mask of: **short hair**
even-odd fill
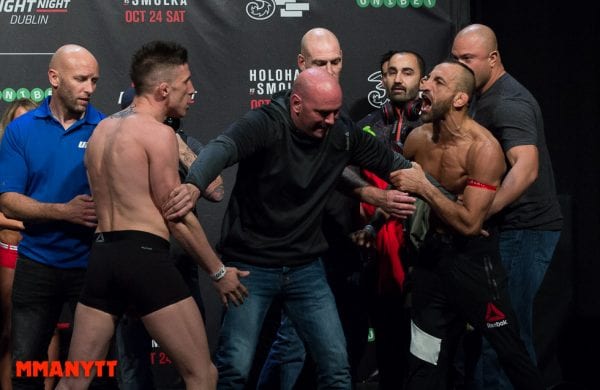
[[[22,98],[16,100],[9,104],[3,113],[0,120],[0,139],[3,137],[4,131],[10,122],[15,119],[15,114],[18,108],[24,108],[29,111],[36,108],[39,105],[32,100],[27,98]]]
[[[389,50],[381,56],[380,61],[380,69],[382,69],[384,64],[389,61],[394,54],[399,53],[399,51],[395,50]]]
[[[383,64],[389,61],[394,55],[399,54],[407,54],[414,55],[417,60],[418,66],[421,76],[425,75],[425,62],[422,56],[416,52],[409,50],[390,50],[381,56],[380,63],[380,69],[383,69]]]
[[[160,81],[168,80],[169,76],[163,73],[171,68],[188,63],[188,54],[187,49],[175,42],[161,41],[153,41],[145,44],[134,53],[130,70],[130,76],[136,91],[138,95],[149,91],[150,87]]]
[[[463,70],[463,74],[457,81],[457,88],[459,91],[467,93],[470,99],[474,95],[476,86],[475,77],[473,70],[463,63],[455,59],[450,58],[442,62],[456,65],[460,66]]]

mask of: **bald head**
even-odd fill
[[[48,73],[49,81],[53,89],[52,98],[50,102],[51,110],[55,116],[60,115],[67,119],[72,118],[78,119],[85,111],[95,89],[99,76],[99,68],[98,63],[92,53],[83,47],[75,44],[68,44],[61,47],[55,52],[50,61]]]
[[[490,27],[480,24],[473,24],[464,28],[458,32],[454,40],[452,48],[452,54],[454,58],[470,68],[474,72],[476,81],[476,89],[480,92],[485,92],[501,76],[505,73],[498,48],[496,36]]]
[[[490,27],[480,24],[473,24],[464,28],[456,34],[455,40],[463,40],[470,41],[471,45],[479,47],[483,49],[488,52],[491,52],[497,50],[497,42],[496,35]]]
[[[337,37],[330,30],[323,28],[317,27],[310,30],[306,32],[302,38],[300,52],[305,55],[313,49],[314,49],[316,45],[328,45],[337,47],[339,49],[340,46]]]
[[[326,72],[325,70],[317,68],[310,68],[305,71],[300,73],[293,85],[292,92],[301,96],[312,96],[310,95],[318,96],[322,94],[333,93],[339,94],[341,98],[341,88],[337,79]]]
[[[304,34],[301,41],[300,53],[298,56],[298,66],[301,71],[309,68],[318,67],[324,68],[329,73],[338,79],[342,68],[342,51],[337,37],[330,31],[324,28],[313,28]]]
[[[79,61],[81,60],[93,62],[97,67],[97,62],[94,56],[85,48],[81,46],[74,44],[66,44],[57,49],[51,58],[49,68],[59,70],[65,67],[68,62]]]
[[[324,70],[317,68],[311,68],[300,73],[294,83],[290,99],[290,114],[293,122],[298,129],[308,135],[314,138],[323,138],[335,122],[342,104],[342,91],[337,79]]]

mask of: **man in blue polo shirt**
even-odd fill
[[[78,45],[66,45],[59,48],[51,58],[48,74],[53,93],[38,108],[20,117],[8,126],[0,148],[0,206],[3,213],[11,218],[24,221],[25,227],[20,245],[13,287],[12,343],[14,361],[47,361],[47,348],[64,303],[69,303],[74,308],[83,285],[96,217],[83,159],[88,140],[93,130],[104,116],[89,104],[99,77],[98,63],[89,51]],[[42,388],[43,378],[13,377],[13,389]]]

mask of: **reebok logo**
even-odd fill
[[[505,314],[496,307],[493,303],[489,302],[488,301],[485,319],[488,323],[504,320],[506,318]]]
[[[508,325],[508,323],[506,319],[506,315],[500,310],[492,303],[488,301],[485,318],[486,326],[489,328],[495,328],[503,326]]]

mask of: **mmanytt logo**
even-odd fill
[[[264,20],[268,19],[274,15],[277,6],[283,7],[280,10],[280,17],[302,17],[304,11],[309,11],[310,5],[307,3],[299,3],[295,0],[251,0],[246,6],[247,15],[251,18],[257,20]]]
[[[365,8],[369,7],[376,8],[380,8],[383,6],[387,8],[392,8],[396,7],[403,8],[411,7],[416,8],[421,8],[423,5],[427,8],[433,8],[436,4],[436,0],[356,0],[356,4],[361,8]]]
[[[0,101],[4,101],[9,103],[19,99],[30,99],[38,103],[42,101],[46,97],[52,95],[52,89],[48,88],[44,90],[40,88],[34,88],[30,90],[26,88],[20,88],[16,89],[9,87],[4,89],[0,89]]]
[[[107,360],[105,361],[67,361],[63,362],[59,361],[16,361],[15,368],[15,377],[53,377],[57,378],[64,377],[90,377],[95,375],[99,377],[107,376],[115,378],[117,362],[116,360]]]
[[[505,326],[509,324],[506,319],[506,315],[492,303],[488,302],[486,311],[485,320],[487,328],[495,328]]]
[[[388,100],[385,89],[383,86],[381,78],[381,70],[373,73],[366,79],[370,82],[376,83],[375,90],[371,90],[368,94],[368,101],[373,107],[378,108],[382,107]]]

